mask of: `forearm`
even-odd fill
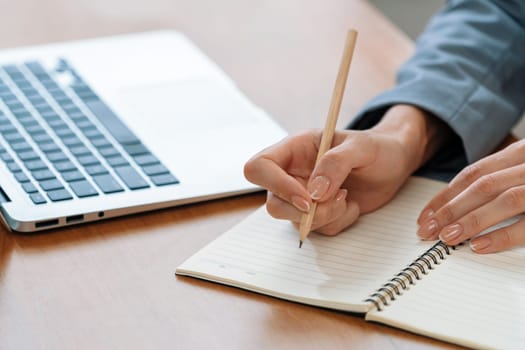
[[[504,138],[522,115],[525,108],[523,93],[525,89],[525,23],[525,3],[521,1],[492,1],[459,0],[448,2],[446,7],[430,23],[423,35],[419,38],[416,53],[398,72],[396,87],[372,100],[358,115],[350,127],[357,129],[368,129],[381,119],[385,110],[394,105],[407,104],[419,107],[444,121],[458,136],[453,143],[458,157],[466,157],[471,163],[491,152]]]

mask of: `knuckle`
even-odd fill
[[[508,208],[512,210],[518,210],[522,208],[525,203],[525,191],[521,188],[511,188],[503,193],[503,201]]]
[[[338,171],[342,169],[345,158],[345,155],[342,149],[333,149],[326,153],[324,158],[325,159],[323,159],[325,163],[325,167],[331,170],[332,171]]]
[[[460,173],[460,177],[463,183],[469,184],[469,185],[476,181],[480,176],[481,174],[481,170],[478,164],[472,164],[468,166]]]
[[[498,181],[494,175],[490,174],[491,175],[484,175],[474,182],[473,187],[474,191],[477,193],[484,195],[489,195],[493,194],[496,190]]]
[[[475,213],[471,213],[468,217],[469,224],[471,232],[479,232],[482,224],[481,219],[479,215]]]
[[[499,245],[501,249],[505,249],[511,247],[513,243],[512,236],[511,232],[510,232],[508,227],[503,227],[505,228],[502,228],[499,235],[498,236]]]
[[[444,222],[440,222],[441,225],[452,222],[455,218],[455,216],[451,208],[447,205],[446,205],[440,209],[438,214],[439,216],[437,217],[438,221],[442,221],[438,219],[441,217]]]

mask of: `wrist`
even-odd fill
[[[436,117],[430,115],[421,109],[411,105],[405,105],[399,104],[391,107],[385,114],[379,123],[374,126],[372,130],[388,135],[396,139],[404,151],[406,163],[406,167],[409,174],[413,172],[419,168],[439,150],[451,133],[449,127]]]

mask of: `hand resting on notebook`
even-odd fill
[[[436,196],[424,209],[418,220],[420,227],[418,234],[424,239],[435,239],[439,237],[448,244],[454,245],[477,235],[490,227],[514,216],[525,212],[525,139],[513,144],[502,150],[478,161],[467,167],[452,180],[448,187]],[[525,220],[521,219],[511,225],[494,230],[487,234],[472,240],[470,244],[473,250],[480,253],[492,253],[520,245],[525,243]]]
[[[388,202],[396,193],[412,172],[431,156],[443,141],[446,133],[438,120],[428,116],[419,109],[406,105],[397,105],[389,109],[379,124],[368,130],[362,131],[345,130],[336,132],[332,147],[320,160],[314,168],[321,136],[321,130],[308,131],[285,139],[254,156],[245,166],[245,177],[254,183],[268,189],[267,210],[275,218],[291,220],[296,226],[300,222],[302,213],[307,212],[313,200],[317,201],[318,205],[314,219],[312,229],[323,234],[334,235],[350,225],[362,214],[375,210]]]

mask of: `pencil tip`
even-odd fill
[[[299,242],[299,248],[301,248],[303,244],[303,242],[301,239]]]

